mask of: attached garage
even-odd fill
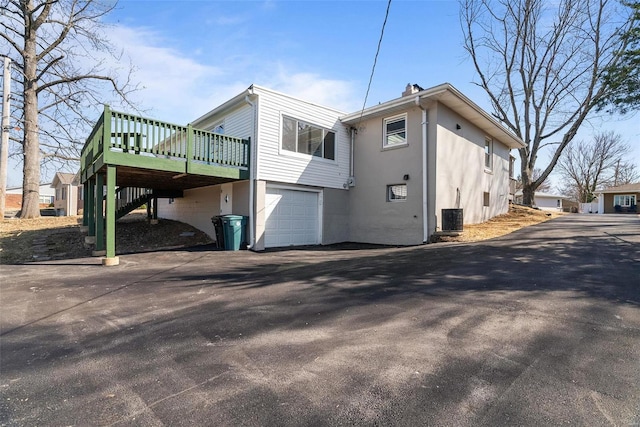
[[[321,191],[311,191],[307,190],[267,186],[265,197],[265,247],[280,247],[321,244],[321,238],[321,215],[320,211],[322,195]]]

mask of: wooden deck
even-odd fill
[[[119,204],[116,192],[126,188],[142,189],[145,195],[152,194],[148,205],[157,207],[157,198],[164,194],[175,194],[184,190],[234,181],[249,179],[250,141],[194,128],[190,125],[182,126],[124,113],[116,112],[105,106],[104,111],[94,127],[82,150],[81,157],[81,181],[84,187],[84,208],[83,223],[88,229],[87,241],[95,244],[94,255],[105,255],[104,265],[116,265],[115,248],[115,225]],[[158,216],[149,209],[149,215]]]

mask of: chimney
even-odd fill
[[[425,89],[416,84],[407,84],[405,91],[402,94],[403,97],[415,94]]]

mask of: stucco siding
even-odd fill
[[[492,217],[508,211],[509,179],[509,148],[494,138],[493,143],[492,166],[489,170],[485,169],[485,133],[443,105],[439,105],[437,117],[437,147],[436,202],[435,211],[438,228],[442,228],[442,209],[460,208],[464,209],[464,223],[471,224],[483,222]],[[485,206],[485,192],[489,195],[489,206]]]
[[[365,121],[359,126],[354,151],[355,187],[350,189],[350,241],[383,244],[422,244],[423,229],[422,218],[422,148],[421,111],[418,107],[407,111],[406,146],[383,149],[383,124],[385,117],[379,117]],[[403,201],[387,201],[387,185],[407,184],[407,199]],[[396,112],[388,115],[389,117],[400,114]],[[403,179],[406,174],[408,179]]]
[[[211,220],[213,216],[223,213],[221,209],[221,195],[222,185],[215,185],[183,191],[183,198],[165,199],[158,199],[158,216],[162,218],[174,220],[186,223],[208,234],[211,238],[215,240],[215,232]],[[231,199],[232,207],[231,214],[249,216],[249,181],[240,181],[232,184]]]
[[[343,190],[325,189],[323,193],[323,219],[322,244],[333,244],[348,241],[349,237],[349,192]]]
[[[340,112],[256,87],[253,92],[259,96],[258,133],[259,131],[257,171],[256,178],[260,180],[342,189],[349,177],[350,138],[348,130],[338,119]],[[336,146],[335,161],[289,151],[281,149],[282,115],[306,122],[315,126],[334,131],[336,135]]]
[[[208,234],[211,238],[215,240],[215,231],[211,222],[211,217],[218,214],[220,210],[220,190],[219,186],[210,186],[184,191],[184,197],[172,199],[158,199],[158,217],[178,221],[188,224]]]

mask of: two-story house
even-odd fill
[[[107,183],[107,205],[116,192],[128,186],[145,187],[128,193],[143,195],[157,216],[187,222],[216,238],[210,218],[215,215],[235,214],[247,216],[247,246],[255,251],[273,247],[354,242],[409,245],[425,243],[443,226],[441,211],[445,209],[462,209],[465,223],[478,223],[507,211],[510,194],[511,149],[523,147],[523,142],[450,84],[443,84],[426,90],[410,84],[399,98],[354,113],[345,113],[254,85],[196,120],[185,128],[106,111],[83,149],[82,179],[90,198],[103,197],[101,184]],[[105,220],[98,211],[87,206],[90,217],[84,224]],[[116,219],[107,206],[107,223]]]

